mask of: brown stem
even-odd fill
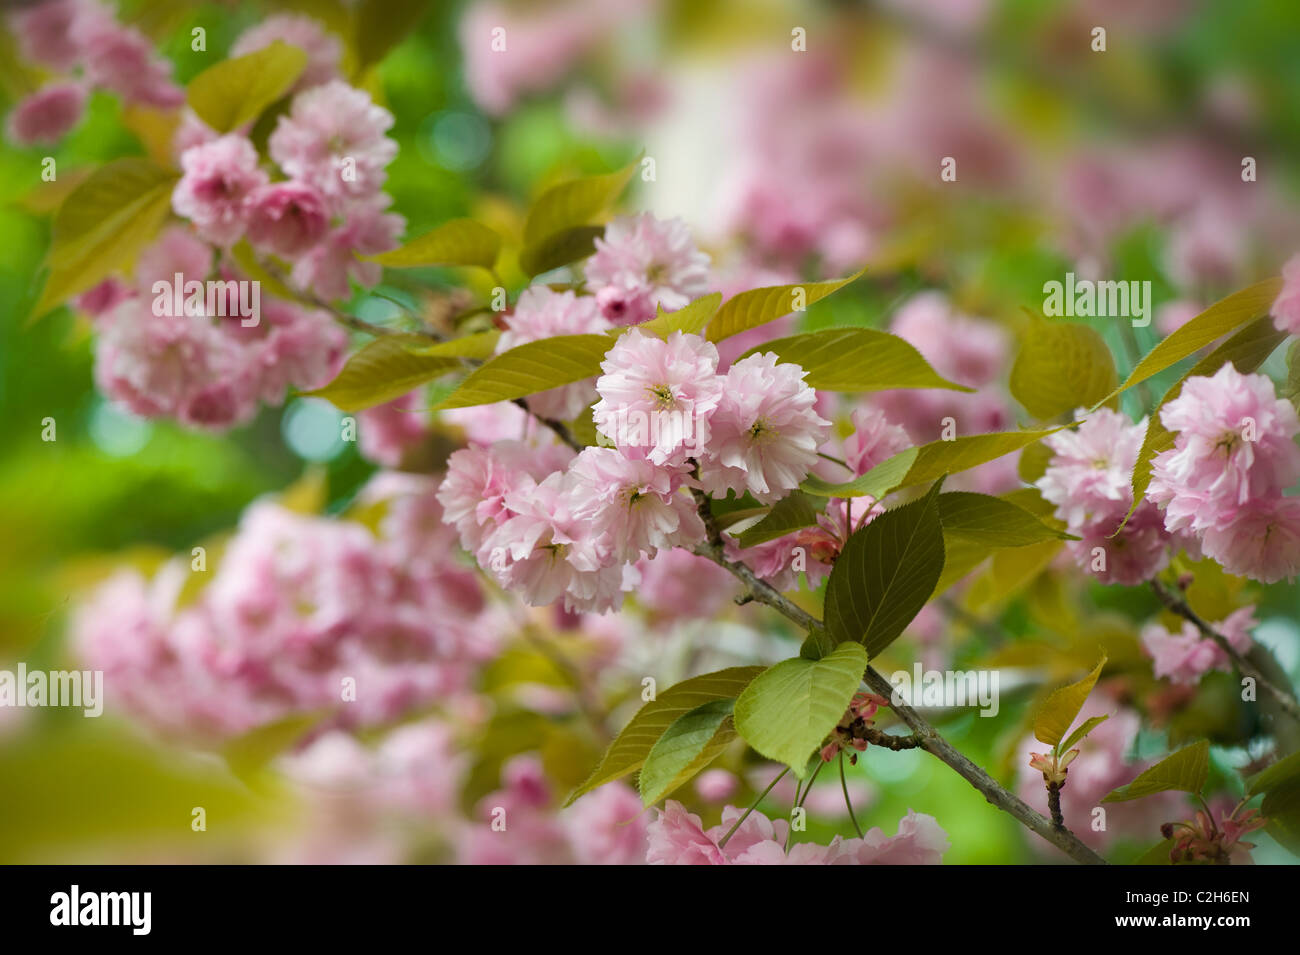
[[[1062,785],[1057,783],[1048,783],[1047,786],[1049,810],[1053,824],[1056,828],[1064,830],[1064,821],[1061,807],[1060,794]]]
[[[1152,579],[1151,587],[1166,608],[1194,625],[1201,634],[1211,640],[1227,654],[1241,675],[1252,679],[1274,697],[1282,710],[1295,721],[1300,722],[1300,705],[1291,690],[1280,687],[1265,677],[1261,670],[1233,647],[1226,638],[1205,621],[1191,608],[1183,597],[1173,593],[1158,580]],[[1256,643],[1257,651],[1263,653],[1268,651]]]
[[[947,765],[983,795],[989,803],[1012,816],[1028,828],[1078,862],[1086,864],[1105,864],[1105,860],[1067,829],[1059,828],[1002,786],[980,767],[946,741],[927,721],[908,705],[900,702],[890,707],[921,741],[918,745]],[[695,548],[694,553],[708,558],[729,571],[745,584],[752,599],[773,607],[801,628],[810,631],[821,627],[820,621],[793,603],[756,575],[744,564],[727,560],[723,554],[722,542],[712,517],[709,498],[697,490],[694,495],[706,528],[707,540]],[[870,665],[863,676],[870,690],[890,700],[895,688]]]

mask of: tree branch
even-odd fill
[[[1261,670],[1232,646],[1227,639],[1199,616],[1182,597],[1173,593],[1158,580],[1152,579],[1151,587],[1164,606],[1173,613],[1192,623],[1203,636],[1211,640],[1228,655],[1241,675],[1252,679],[1274,697],[1282,710],[1295,721],[1300,722],[1300,704],[1290,690],[1278,686],[1264,676]]]
[[[1086,864],[1105,864],[1105,860],[1067,829],[1060,828],[1003,787],[986,772],[949,743],[919,714],[905,703],[891,703],[891,708],[920,741],[918,745],[936,757],[965,779],[995,807],[1007,813],[1078,862]],[[821,622],[759,578],[746,565],[726,559],[720,533],[713,518],[709,498],[702,491],[692,490],[706,529],[706,542],[696,547],[694,553],[712,560],[746,584],[750,597],[777,610],[801,628],[809,631],[821,627]],[[895,687],[869,665],[863,678],[870,690],[890,700]]]

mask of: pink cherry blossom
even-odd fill
[[[911,447],[912,443],[905,428],[891,423],[882,411],[867,405],[854,409],[850,417],[854,432],[844,441],[844,459],[857,475],[862,475],[883,461]]]
[[[1171,633],[1158,623],[1153,623],[1144,628],[1141,635],[1143,646],[1152,657],[1155,677],[1168,679],[1175,684],[1196,685],[1203,674],[1211,670],[1229,671],[1231,664],[1228,656],[1213,640],[1203,637],[1192,623],[1184,622],[1179,633]],[[1214,629],[1225,637],[1235,650],[1244,655],[1253,644],[1248,632],[1257,625],[1251,606],[1239,609],[1221,622],[1210,624]]]
[[[692,498],[682,485],[683,474],[675,474],[644,459],[634,459],[613,448],[589,447],[579,453],[568,468],[575,502],[572,514],[576,520],[589,522],[592,535],[603,538],[614,558],[624,561],[636,561],[643,553],[653,557],[660,548],[689,547],[704,538],[704,528]]]
[[[733,364],[726,374],[723,395],[709,421],[710,439],[699,471],[702,487],[715,496],[748,490],[762,503],[773,502],[798,486],[817,461],[817,449],[828,437],[830,423],[815,413],[816,392],[803,381],[805,373],[798,365],[779,363],[774,353],[760,353]]]
[[[1260,374],[1243,375],[1227,363],[1211,377],[1194,377],[1185,381],[1178,397],[1164,405],[1160,412],[1163,426],[1176,433],[1174,448],[1155,457],[1148,497],[1164,507],[1167,529],[1201,531],[1231,521],[1241,506],[1276,495],[1300,479],[1300,450],[1292,440],[1300,428],[1300,421],[1291,402],[1276,398],[1271,380]]]
[[[613,782],[585,795],[560,816],[577,864],[587,865],[628,865],[645,863],[647,850],[647,822],[640,798],[632,788],[621,782]]]
[[[114,21],[110,10],[95,0],[47,0],[7,12],[6,19],[18,42],[19,49],[24,59],[65,73],[76,65],[83,51],[74,34],[93,21],[110,24]]]
[[[293,100],[288,114],[280,117],[268,143],[270,155],[289,176],[309,184],[331,199],[369,199],[380,189],[386,177],[386,167],[397,154],[397,143],[384,134],[393,126],[393,114],[372,102],[368,94],[339,80],[332,80],[298,93]]]
[[[306,251],[294,264],[291,276],[297,286],[329,301],[347,298],[351,293],[349,278],[367,288],[379,283],[383,269],[378,263],[360,260],[357,255],[368,255],[390,250],[398,245],[398,238],[405,228],[405,220],[399,215],[385,212],[387,200],[381,195],[374,203],[354,204],[349,208],[347,220],[327,233],[324,238]]]
[[[358,451],[367,459],[391,468],[398,468],[408,453],[428,440],[430,433],[428,426],[428,415],[419,412],[424,405],[421,392],[417,390],[386,403],[358,412]]]
[[[222,246],[233,245],[244,233],[251,209],[250,199],[269,179],[259,165],[258,153],[250,141],[243,136],[229,134],[209,143],[187,149],[181,156],[182,177],[173,191],[172,204],[177,214],[191,220],[203,238]]]
[[[790,827],[784,820],[769,820],[761,811],[750,812],[721,849],[718,844],[742,816],[742,810],[729,806],[723,809],[721,825],[704,830],[699,818],[671,799],[648,828],[649,849],[646,860],[652,864],[691,865],[782,865],[790,864],[891,865],[938,864],[949,845],[947,836],[932,817],[910,811],[900,822],[896,836],[886,836],[880,828],[872,828],[860,839],[846,839],[836,836],[826,847],[812,843],[796,843],[785,849]]]
[[[507,495],[526,482],[538,483],[554,472],[565,467],[573,455],[569,449],[556,445],[533,447],[517,441],[503,441],[488,447],[472,447],[454,452],[448,460],[447,472],[437,496],[445,509],[446,519],[456,527],[463,547],[471,553],[480,553],[487,536],[512,515],[506,501]]]
[[[86,89],[78,83],[54,83],[21,100],[8,117],[7,128],[9,137],[19,145],[52,144],[58,141],[80,122],[85,109]]]
[[[293,88],[295,92],[333,80],[339,76],[342,46],[338,37],[328,31],[317,21],[307,16],[295,14],[274,14],[244,31],[231,46],[230,57],[240,57],[264,48],[278,40],[297,47],[308,54],[308,62]]]
[[[271,184],[261,187],[250,194],[247,230],[248,238],[255,248],[289,259],[296,258],[321,240],[328,230],[330,219],[324,199],[317,190],[303,183],[290,181]]]
[[[588,286],[593,292],[604,316],[616,324],[628,325],[650,320],[656,313],[656,305],[666,312],[676,311],[709,290],[709,257],[697,249],[689,229],[681,219],[659,220],[648,212],[633,216],[615,218],[606,226],[603,237],[595,239],[596,251],[587,261],[584,271]]]
[[[1201,541],[1205,556],[1215,560],[1229,573],[1271,584],[1300,575],[1300,497],[1274,497],[1248,503],[1237,510],[1233,518],[1225,524],[1207,529]]]
[[[601,363],[604,374],[597,380],[596,389],[601,397],[592,410],[596,428],[622,449],[639,451],[655,464],[679,463],[709,440],[709,420],[723,395],[724,381],[716,373],[718,355],[715,346],[699,336],[674,331],[666,341],[634,329],[621,335]]]
[[[185,102],[184,91],[173,82],[171,64],[157,54],[148,38],[138,30],[120,25],[110,18],[92,15],[76,17],[70,29],[70,35],[76,45],[87,78],[93,85],[109,90],[129,102],[165,109],[176,108]]]
[[[1282,271],[1283,285],[1270,310],[1278,328],[1286,333],[1294,335],[1300,334],[1300,254],[1291,257],[1283,266]]]

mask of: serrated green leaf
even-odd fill
[[[1281,287],[1281,278],[1272,278],[1248,287],[1232,294],[1211,306],[1161,341],[1141,360],[1123,383],[1107,399],[1111,398],[1148,379],[1255,318],[1267,314]]]
[[[436,266],[476,266],[486,269],[494,268],[502,242],[500,235],[487,226],[467,217],[451,220],[393,250],[361,257],[384,266],[402,268]]]
[[[1109,718],[1109,714],[1104,714],[1099,716],[1091,717],[1079,726],[1060,746],[1061,752],[1066,752],[1089,735],[1093,729]]]
[[[170,211],[172,190],[178,175],[146,159],[126,158],[113,160],[96,170],[67,196],[55,216],[47,262],[50,272],[40,298],[31,314],[38,318],[70,298],[90,288],[115,271],[129,267],[141,250],[156,237]]]
[[[601,362],[611,346],[611,340],[602,334],[556,336],[520,345],[495,357],[472,372],[456,390],[434,407],[445,410],[512,400],[599,375]]]
[[[641,768],[654,745],[668,728],[681,716],[708,702],[735,699],[764,668],[759,665],[729,668],[685,680],[659,693],[656,699],[645,704],[613,741],[588,779],[571,794],[564,805],[569,806],[578,798],[603,784],[623,777]]]
[[[859,686],[868,661],[867,651],[857,642],[848,642],[816,661],[801,656],[777,664],[758,675],[740,695],[735,704],[734,719],[736,730],[748,744],[761,754],[790,766],[801,779],[806,774],[809,757],[838,723]]]
[[[521,251],[519,258],[520,266],[528,276],[535,276],[565,266],[591,255],[595,249],[595,240],[603,235],[604,226],[577,226],[545,237],[533,245],[527,246]]]
[[[219,133],[227,133],[255,120],[266,108],[288,93],[307,65],[309,56],[299,48],[277,40],[268,46],[243,56],[222,61],[204,70],[191,80],[186,91],[187,104],[206,124]]]
[[[1300,781],[1294,778],[1268,790],[1260,806],[1260,815],[1269,820],[1264,830],[1295,855],[1300,855]]]
[[[603,230],[600,224],[603,215],[628,184],[640,160],[614,172],[562,182],[545,191],[533,204],[528,214],[523,231],[523,248],[520,254],[521,268],[534,275],[571,262],[590,254],[594,240]]]
[[[815,525],[821,509],[808,495],[796,490],[777,502],[763,519],[740,534],[737,539],[743,549],[775,539],[802,528]]]
[[[1051,419],[1080,407],[1090,407],[1106,398],[1119,385],[1113,357],[1100,335],[1090,326],[1067,322],[1049,322],[1035,318],[1030,325],[1011,372],[1009,385],[1012,394],[1036,419]]]
[[[925,497],[881,514],[851,536],[837,559],[828,582],[825,603],[825,623],[832,640],[861,642],[873,658],[899,636],[928,600],[942,574],[945,554],[938,502],[940,486],[938,482]]]
[[[653,746],[646,758],[638,780],[643,805],[649,806],[665,798],[700,772],[719,755],[738,736],[731,721],[734,700],[728,699],[705,703],[675,720]]]
[[[1300,780],[1300,751],[1277,761],[1273,764],[1250,778],[1249,783],[1248,794],[1253,796],[1293,780]]]
[[[938,441],[900,452],[854,480],[837,484],[828,483],[814,476],[806,480],[800,487],[806,492],[821,497],[845,497],[870,496],[878,499],[897,489],[935,480],[941,476],[966,470],[1028,446],[1059,429],[1032,431],[1004,432],[958,437],[951,441]]]
[[[806,372],[805,381],[813,388],[846,392],[869,392],[894,389],[944,389],[972,393],[974,389],[949,381],[938,374],[912,345],[898,336],[867,328],[834,328],[780,339],[751,348],[741,358],[759,353],[774,352],[782,362],[799,365]]]
[[[1172,865],[1171,852],[1174,846],[1174,840],[1170,838],[1164,840],[1148,849],[1135,859],[1132,864],[1141,866]]]
[[[707,339],[715,343],[733,335],[767,323],[795,311],[797,305],[811,305],[857,279],[865,272],[865,268],[850,276],[830,281],[758,288],[742,292],[724,302],[708,326]]]
[[[1066,734],[1085,703],[1108,660],[1104,655],[1094,669],[1082,680],[1057,689],[1052,692],[1037,713],[1034,722],[1034,736],[1039,741],[1055,747]]]
[[[1068,535],[1049,526],[1027,510],[1006,499],[972,492],[949,492],[939,496],[939,511],[945,537],[962,537],[992,547],[1017,547],[1054,539],[1065,539]]]
[[[421,355],[411,350],[428,344],[428,340],[419,336],[389,335],[375,339],[351,356],[335,379],[323,387],[305,394],[328,400],[341,410],[348,412],[358,411],[391,401],[406,394],[425,383],[464,366],[460,360],[450,357]]]
[[[1102,803],[1127,801],[1170,790],[1198,793],[1203,789],[1208,776],[1210,743],[1206,740],[1201,740],[1171,755],[1142,773],[1130,783],[1111,792],[1102,799]]]
[[[660,306],[656,306],[656,317],[633,327],[637,328],[646,333],[654,334],[661,338],[666,338],[674,332],[681,331],[687,334],[701,334],[716,313],[722,299],[721,293],[713,293],[691,302],[677,311],[665,313]],[[626,328],[615,329],[613,334],[619,334],[627,330]]]
[[[1179,396],[1188,378],[1214,375],[1224,364],[1231,362],[1238,371],[1244,374],[1255,371],[1287,336],[1276,328],[1271,318],[1265,317],[1250,323],[1199,362],[1166,392],[1149,418],[1142,446],[1135,464],[1131,480],[1134,504],[1130,508],[1129,517],[1143,500],[1151,479],[1153,459],[1160,453],[1174,447],[1175,435],[1164,428],[1159,416],[1160,409]]]

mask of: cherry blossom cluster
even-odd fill
[[[378,476],[361,492],[360,506],[382,513],[376,534],[359,522],[299,514],[269,500],[253,504],[219,555],[215,547],[209,559],[218,566],[196,569],[180,558],[166,565],[150,580],[135,571],[122,571],[104,584],[76,614],[72,639],[86,665],[103,670],[121,705],[162,732],[194,738],[222,739],[293,716],[315,712],[349,727],[382,723],[466,689],[478,667],[495,653],[499,623],[491,619],[477,576],[455,560],[451,532],[443,524],[432,478],[388,472]],[[196,597],[193,592],[194,578],[211,575]]]
[[[665,548],[695,546],[705,534],[691,491],[720,496],[749,492],[759,501],[771,503],[799,485],[814,464],[830,424],[815,412],[816,394],[803,380],[803,371],[767,353],[744,358],[719,375],[717,348],[704,338],[678,331],[663,339],[633,328],[616,339],[602,365],[592,416],[598,431],[613,447],[586,447],[559,469],[547,469],[554,450],[540,454],[511,443],[453,453],[440,497],[465,546],[502,585],[536,606],[563,598],[568,608],[601,612],[616,607],[636,580],[635,561]],[[568,293],[538,293],[528,297],[527,305],[544,299],[545,311],[583,309],[582,300]]]
[[[1212,376],[1188,378],[1177,397],[1160,408],[1160,420],[1166,429],[1176,434],[1174,447],[1159,454],[1153,461],[1148,498],[1164,508],[1164,527],[1172,532],[1194,535],[1205,555],[1217,561],[1230,573],[1272,584],[1300,573],[1300,500],[1283,496],[1300,478],[1300,448],[1294,442],[1300,422],[1293,404],[1276,396],[1271,378],[1257,374],[1242,374],[1227,363]]]
[[[77,305],[92,317],[95,329],[95,379],[100,391],[133,413],[146,418],[169,417],[191,427],[221,430],[251,419],[260,403],[280,405],[289,386],[308,390],[329,382],[343,365],[348,337],[326,312],[259,295],[257,324],[247,324],[241,313],[238,291],[226,292],[226,280],[237,290],[239,273],[183,225],[171,226],[138,259],[132,281],[110,278],[79,298]],[[173,287],[204,281],[211,275],[218,275],[223,297],[214,316],[205,314],[206,306],[179,309],[155,307],[160,299],[171,301]],[[154,283],[163,283],[167,290],[157,294]]]
[[[171,65],[156,53],[147,37],[138,30],[118,23],[111,9],[97,0],[53,0],[10,12],[6,18],[25,60],[61,74],[59,78],[22,100],[8,117],[8,136],[20,144],[55,143],[80,122],[90,90],[101,89],[121,97],[127,103],[159,108],[174,108],[184,102],[184,92],[173,82]]]
[[[1075,428],[1044,437],[1044,444],[1054,453],[1049,465],[1036,484],[1045,499],[1055,506],[1055,516],[1066,523],[1068,532],[1081,539],[1067,542],[1067,549],[1078,565],[1103,582],[1133,585],[1147,581],[1167,566],[1171,552],[1189,541],[1166,530],[1157,506],[1145,498],[1124,523],[1133,503],[1131,478],[1146,431],[1146,418],[1135,424],[1121,413],[1103,407],[1087,416],[1082,408],[1076,414],[1084,420]]]
[[[245,238],[256,251],[280,258],[291,265],[291,280],[297,287],[326,301],[349,296],[349,277],[366,286],[379,282],[381,266],[356,258],[394,248],[405,224],[402,217],[386,211],[392,200],[382,190],[388,165],[397,154],[397,143],[386,135],[393,123],[392,114],[373,103],[368,94],[335,78],[298,91],[268,139],[268,152],[285,178],[272,180],[252,142],[239,132],[218,136],[194,119],[182,127],[181,176],[173,194],[173,210],[193,223],[200,237],[225,249]],[[258,38],[270,37],[263,23]]]
[[[241,241],[309,299],[328,301],[348,297],[351,279],[366,287],[379,281],[382,267],[357,256],[392,249],[405,226],[403,218],[387,211],[391,199],[381,190],[398,145],[386,135],[394,118],[364,93],[339,79],[341,42],[309,17],[278,14],[255,25],[235,40],[231,55],[249,54],[280,40],[305,50],[308,64],[295,84],[287,111],[279,117],[266,146],[276,169],[264,162],[245,128],[221,136],[185,108],[172,143],[182,175],[172,192],[172,210],[188,224],[170,226],[138,259],[131,277],[111,277],[78,298],[75,304],[92,318],[96,331],[96,379],[102,391],[132,412],[145,417],[171,417],[188,426],[220,430],[251,420],[261,403],[279,405],[288,387],[310,391],[335,377],[345,357],[347,339],[326,311],[263,296],[262,283],[247,276],[231,249]],[[35,54],[48,53],[57,22],[100,23],[102,10],[93,2],[57,2],[16,15]],[[191,287],[216,291],[194,296]],[[244,292],[256,284],[256,296]]]

